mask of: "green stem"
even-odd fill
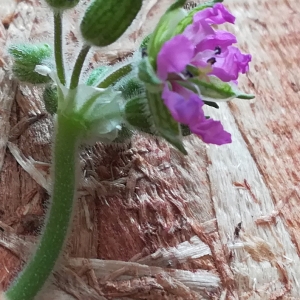
[[[62,13],[54,12],[54,45],[55,51],[54,49],[55,54],[55,58],[57,73],[59,79],[62,84],[65,85],[65,73],[63,60],[62,41]]]
[[[111,85],[115,84],[117,80],[126,75],[132,71],[132,66],[131,64],[127,64],[118,69],[107,77],[100,83],[99,83],[97,87],[100,88],[107,88]]]
[[[36,251],[32,258],[16,280],[10,287],[5,295],[10,300],[32,300],[41,289],[52,271],[63,247],[71,220],[77,180],[76,172],[78,144],[78,126],[72,119],[68,119],[62,115],[58,115],[54,148],[54,157],[52,174],[53,182],[53,188],[52,197],[42,236]]]
[[[73,71],[71,78],[70,87],[70,89],[75,89],[78,85],[81,72],[85,59],[91,47],[87,45],[84,45],[81,50],[77,58]]]

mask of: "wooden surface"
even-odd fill
[[[135,135],[130,145],[119,148],[96,146],[81,153],[82,175],[77,211],[66,253],[53,276],[50,285],[38,299],[283,299],[300,299],[300,193],[299,189],[300,129],[298,106],[300,99],[299,51],[300,37],[300,8],[296,0],[275,1],[259,0],[226,0],[225,4],[237,18],[236,25],[227,27],[237,35],[240,48],[254,55],[249,74],[240,80],[240,88],[257,96],[251,101],[236,100],[211,113],[221,119],[226,129],[232,133],[233,144],[220,147],[203,145],[197,138],[187,139],[185,143],[190,156],[184,157],[164,142]],[[14,42],[31,40],[51,42],[51,14],[35,0],[19,1],[0,1],[0,46],[0,228],[0,281],[3,287],[12,279],[31,253],[42,222],[50,184],[49,177],[50,147],[53,124],[40,101],[38,89],[20,84],[11,78],[10,70],[11,62],[4,47]],[[130,52],[141,36],[148,32],[172,0],[146,0],[138,19],[124,38],[104,51],[98,49],[90,56],[94,64],[102,60],[114,61]],[[66,33],[70,63],[74,56],[78,22],[80,12],[66,15],[65,23],[72,25],[71,31]]]

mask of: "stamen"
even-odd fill
[[[208,63],[212,65],[215,63],[216,63],[216,58],[214,57],[212,57],[208,59],[207,62]]]
[[[221,54],[221,50],[220,46],[216,46],[214,51],[215,51],[216,56],[217,55]]]

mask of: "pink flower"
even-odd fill
[[[248,65],[251,60],[251,55],[247,54],[242,54],[239,49],[231,45],[237,42],[236,37],[232,34],[226,31],[219,30],[215,30],[209,25],[216,24],[221,24],[227,21],[234,22],[235,18],[229,13],[221,3],[217,3],[214,7],[205,9],[196,13],[192,24],[187,26],[183,33],[174,37],[163,45],[157,57],[157,68],[159,79],[166,80],[168,73],[182,73],[188,64],[208,70],[207,75],[214,75],[226,82],[237,80],[240,73],[246,73],[249,69]]]
[[[189,76],[194,76],[187,71],[188,64],[197,68],[200,74],[207,77],[209,81],[209,76],[215,76],[225,82],[236,82],[240,73],[246,73],[248,70],[248,65],[252,57],[248,54],[242,54],[239,49],[231,45],[237,42],[234,35],[226,31],[216,30],[210,26],[227,22],[233,23],[235,19],[226,9],[221,3],[217,3],[211,8],[207,8],[198,12],[194,16],[192,24],[187,26],[182,34],[177,35],[168,41],[164,43],[157,56],[157,75],[164,83],[164,88],[162,96],[165,104],[170,111],[174,119],[178,122],[189,126],[191,132],[201,137],[204,142],[211,143],[219,145],[231,142],[231,137],[229,133],[224,130],[220,122],[205,118],[202,108],[204,104],[200,97],[192,92],[192,91],[181,86],[178,82],[189,80]]]

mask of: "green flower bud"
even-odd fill
[[[55,85],[49,84],[51,85],[47,85],[43,93],[43,99],[47,112],[51,114],[52,115],[56,113],[57,112],[58,102],[58,93],[57,88]]]
[[[125,99],[129,99],[135,97],[133,96],[141,95],[145,93],[145,88],[142,82],[136,78],[131,78],[129,79],[125,78],[125,79],[116,84],[115,89],[121,91],[124,98]]]
[[[34,45],[28,44],[21,44],[19,45],[14,45],[9,48],[8,51],[14,58],[14,63],[12,69],[15,76],[21,81],[29,83],[37,84],[42,83],[46,83],[51,81],[50,77],[38,74],[35,70],[36,65],[49,65],[50,64],[49,60],[52,56],[52,51],[51,47],[47,44]]]
[[[79,2],[79,0],[45,0],[50,7],[54,9],[61,10],[69,9],[75,7]]]
[[[124,111],[124,117],[127,122],[132,126],[138,130],[149,134],[154,134],[153,130],[151,130],[152,125],[150,121],[151,116],[147,107],[147,99],[143,98],[135,98],[126,102],[125,108]]]
[[[142,4],[142,0],[94,0],[85,12],[83,19],[80,25],[81,34],[87,43],[93,45],[101,47],[107,46],[115,42],[126,30],[131,24],[134,19],[141,8]]]
[[[147,133],[153,135],[162,137],[174,146],[184,154],[187,154],[182,142],[181,125],[174,120],[166,106],[165,106],[161,97],[160,93],[147,93],[146,98],[141,98],[137,97],[130,100],[126,103],[124,111],[123,116],[127,123],[139,131]],[[190,133],[189,128],[184,128],[184,135],[189,135]]]

